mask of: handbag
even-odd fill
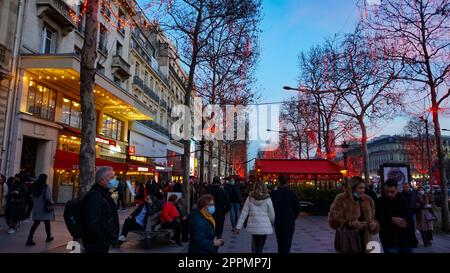
[[[45,187],[43,195],[44,204],[44,208],[45,212],[53,212],[54,210],[54,206],[53,202],[52,202],[47,198],[46,197],[46,191],[47,193],[46,188],[48,187]]]
[[[335,250],[340,253],[360,253],[362,252],[361,245],[361,239],[359,235],[359,231],[356,229],[350,229],[344,226],[336,231],[334,245],[335,243]]]
[[[437,217],[434,215],[435,214],[429,211],[428,210],[425,214],[425,219],[427,222],[436,221],[437,221]]]

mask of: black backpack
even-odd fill
[[[82,198],[74,198],[66,203],[64,211],[64,220],[67,228],[71,235],[74,239],[77,239],[81,237],[81,212]]]

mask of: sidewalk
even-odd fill
[[[63,217],[64,206],[57,206],[55,209],[55,221],[51,222],[52,235],[55,240],[47,244],[45,241],[46,237],[44,225],[42,222],[36,231],[33,241],[37,242],[35,246],[26,246],[25,244],[32,222],[22,222],[16,233],[11,235],[7,233],[8,229],[4,217],[0,217],[0,253],[68,253],[71,251],[66,249],[67,244],[72,238],[65,225]],[[109,253],[137,253],[141,252],[152,253],[174,253],[187,252],[187,245],[185,242],[183,247],[175,246],[163,238],[155,243],[150,250],[143,250],[143,242],[139,241],[137,235],[130,232],[126,242],[122,244],[121,249],[111,249]],[[119,212],[119,220],[122,227],[124,221],[129,215],[133,211],[134,207],[130,207],[124,212]]]
[[[327,217],[321,216],[304,216],[302,214],[296,222],[296,228],[291,249],[291,253],[335,253],[334,246],[334,240],[335,232],[328,226]],[[231,224],[227,216],[225,224],[223,237],[225,241],[224,246],[219,249],[219,253],[251,253],[251,235],[242,229],[239,235],[235,235],[231,233]],[[416,253],[450,253],[450,234],[435,233],[432,247],[425,248],[421,240],[418,236],[419,242],[419,247],[413,250]],[[265,253],[277,253],[277,246],[275,233],[267,237],[266,244],[264,250]],[[373,240],[379,241],[378,236],[374,236]]]
[[[49,243],[45,243],[46,237],[43,222],[38,228],[35,235],[34,240],[37,244],[32,247],[25,246],[25,242],[32,222],[22,223],[17,232],[11,235],[7,234],[7,229],[5,221],[3,217],[0,218],[0,253],[39,253],[43,252],[52,253],[67,253],[71,251],[66,249],[67,243],[72,240],[70,235],[65,226],[62,215],[63,213],[63,206],[55,208],[56,220],[51,223],[52,227],[52,233],[55,240]],[[296,222],[296,229],[291,250],[292,253],[334,253],[334,231],[328,226],[326,217],[320,216],[302,216]],[[154,243],[152,248],[144,251],[143,242],[139,241],[137,235],[133,233],[129,233],[127,240],[119,249],[111,249],[110,253],[187,253],[187,243],[183,243],[184,247],[179,247],[172,244],[165,238],[161,238]],[[238,236],[231,233],[231,225],[227,214],[223,236],[225,243],[223,247],[219,248],[219,253],[251,253],[251,235],[243,229]],[[432,247],[424,248],[419,238],[419,247],[414,251],[417,253],[450,253],[450,234],[435,233]],[[265,253],[277,253],[277,246],[275,234],[268,236],[264,250]],[[123,222],[129,215],[134,208],[130,208],[123,212],[119,212],[119,218],[122,227]],[[377,236],[373,240],[378,240]]]

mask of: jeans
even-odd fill
[[[230,219],[232,226],[233,229],[235,229],[238,221],[239,220],[240,204],[241,203],[231,203],[230,215]]]
[[[122,236],[127,237],[128,232],[134,230],[142,230],[145,228],[141,226],[133,219],[127,218],[129,219],[126,219],[123,225],[121,235],[124,235]]]
[[[267,236],[268,235],[252,235],[252,253],[263,253],[263,250]]]

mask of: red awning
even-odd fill
[[[271,174],[303,174],[326,175],[341,175],[340,171],[342,167],[328,160],[323,160],[319,159],[315,160],[289,159],[290,160],[280,159],[257,159],[255,162],[255,173],[264,174],[262,173]]]
[[[66,170],[69,169],[74,170],[79,169],[79,154],[60,150],[56,151],[54,166],[55,169],[62,169]],[[108,166],[112,167],[116,171],[122,171],[127,172],[127,163],[116,162],[99,158],[96,158],[95,163],[96,167],[104,166]]]

